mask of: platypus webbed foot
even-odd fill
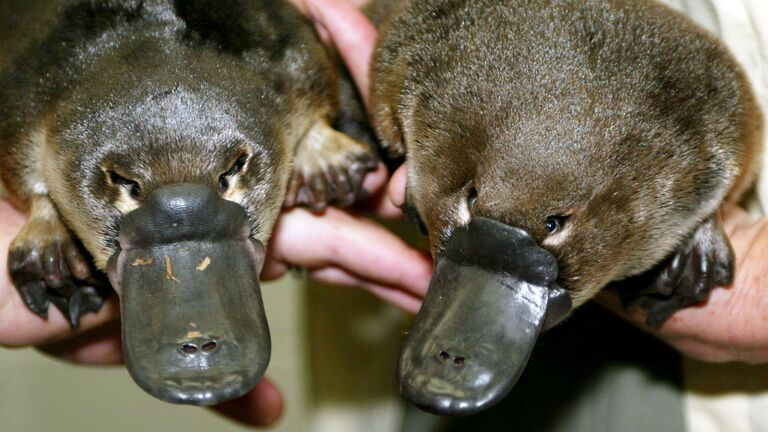
[[[647,325],[658,326],[675,312],[688,306],[706,300],[712,290],[719,286],[731,284],[733,277],[733,254],[729,243],[719,224],[718,216],[714,215],[703,223],[695,232],[690,240],[686,242],[672,255],[650,271],[618,283],[618,292],[626,308],[639,307],[647,312]]]
[[[286,207],[305,206],[317,211],[323,210],[329,204],[344,206],[351,205],[361,194],[362,184],[366,174],[376,168],[379,160],[369,145],[359,142],[332,128],[325,121],[320,121],[311,128],[297,148],[292,177],[290,181],[285,203]]]
[[[63,314],[73,329],[79,326],[80,317],[89,312],[98,312],[108,293],[108,286],[105,280],[99,278],[88,255],[63,224],[47,197],[34,198],[29,220],[11,243],[8,258],[8,267],[13,282],[25,303],[33,312],[47,319],[49,303],[53,303]]]

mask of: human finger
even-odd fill
[[[311,270],[310,275],[313,280],[332,285],[351,287],[360,287],[370,292],[379,298],[404,310],[412,314],[416,314],[420,308],[424,298],[403,290],[397,287],[384,285],[362,279],[342,269],[335,267],[326,267],[318,269]]]
[[[66,338],[43,344],[36,347],[41,351],[55,357],[76,363],[105,365],[110,364],[119,364],[123,362],[123,356],[119,321],[114,321],[79,334],[75,337]]]
[[[394,207],[401,208],[405,205],[406,197],[407,169],[407,162],[405,162],[392,174],[388,186],[388,194],[389,200]]]
[[[282,414],[283,410],[283,398],[280,391],[268,378],[265,378],[257,384],[255,388],[245,395],[212,407],[213,410],[221,414],[244,424],[252,426],[269,426],[276,422]]]
[[[387,170],[384,164],[380,164],[377,170],[367,175],[363,187],[370,195],[361,199],[356,203],[355,208],[369,212],[383,219],[399,219],[404,216],[400,208],[393,205],[390,195],[391,183]]]
[[[375,27],[362,12],[353,5],[344,0],[307,0],[306,4],[309,14],[316,24],[326,30],[345,63],[363,99],[365,106],[369,108],[369,84],[370,62],[378,33]]]
[[[328,208],[324,214],[314,214],[302,209],[295,209],[284,213],[279,221],[270,244],[269,261],[262,276],[268,278],[277,276],[289,266],[301,266],[313,269],[328,267],[341,268],[363,280],[381,285],[395,287],[421,298],[426,291],[432,271],[431,260],[426,252],[410,247],[404,241],[374,222],[363,217],[355,216],[334,208]]]

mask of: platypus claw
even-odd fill
[[[378,158],[369,146],[355,140],[323,123],[313,128],[297,150],[293,171],[285,201],[285,207],[302,206],[307,207],[314,211],[322,211],[329,205],[347,206],[363,195],[362,184],[367,173],[376,169],[378,162]]]
[[[674,254],[650,271],[617,284],[618,292],[626,308],[639,307],[647,312],[646,323],[652,326],[660,325],[675,312],[688,306],[705,301],[714,288],[732,283],[733,274],[733,257],[729,244],[720,228],[716,215],[699,227],[690,240],[682,245]]]
[[[104,302],[105,298],[96,287],[90,286],[77,286],[73,284],[72,296],[68,297],[61,296],[54,294],[50,296],[50,302],[60,310],[73,329],[79,328],[80,317],[89,312],[98,312]]]
[[[364,193],[362,189],[362,184],[366,174],[376,168],[378,161],[373,155],[362,154],[357,160],[340,165],[323,167],[307,172],[297,172],[291,181],[285,206],[302,206],[307,207],[314,211],[323,211],[328,205],[349,206]]]
[[[98,312],[106,296],[100,288],[109,286],[91,275],[96,273],[91,270],[89,262],[76,244],[70,240],[65,241],[56,241],[40,246],[36,243],[28,247],[12,247],[8,259],[8,267],[13,281],[26,305],[36,314],[44,318],[48,317],[48,308],[51,303],[61,311],[74,330],[78,327],[81,316],[89,312]]]

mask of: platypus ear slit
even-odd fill
[[[243,151],[232,164],[230,167],[222,176],[233,176],[240,173],[245,169],[246,165],[250,158],[250,153]]]
[[[126,189],[131,198],[138,200],[141,194],[142,188],[138,181],[129,178],[119,173],[113,169],[106,169],[105,172],[107,176],[108,182],[111,186],[122,187]]]
[[[619,294],[626,308],[639,307],[647,312],[646,323],[652,326],[660,325],[675,312],[690,305],[705,301],[712,290],[718,287],[731,284],[733,279],[733,253],[729,242],[720,224],[718,212],[701,224],[697,230],[669,257],[649,271],[621,282],[617,285]]]

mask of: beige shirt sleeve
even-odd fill
[[[768,0],[661,0],[665,3],[685,13],[700,24],[719,36],[723,40],[746,71],[764,114],[768,112]],[[749,207],[753,214],[768,215],[768,162],[768,152],[763,152],[762,171],[757,180],[757,195]],[[768,148],[768,133],[764,137],[764,148]]]
[[[687,428],[690,432],[755,432],[768,431],[768,365],[755,366],[732,364],[707,364],[686,360],[684,367],[686,388],[684,403]],[[764,114],[768,116],[768,0],[661,0],[684,13],[722,38],[747,73]],[[762,169],[757,180],[757,192],[749,206],[754,215],[768,215],[768,152],[764,152]],[[764,136],[764,148],[768,148],[768,142]]]

